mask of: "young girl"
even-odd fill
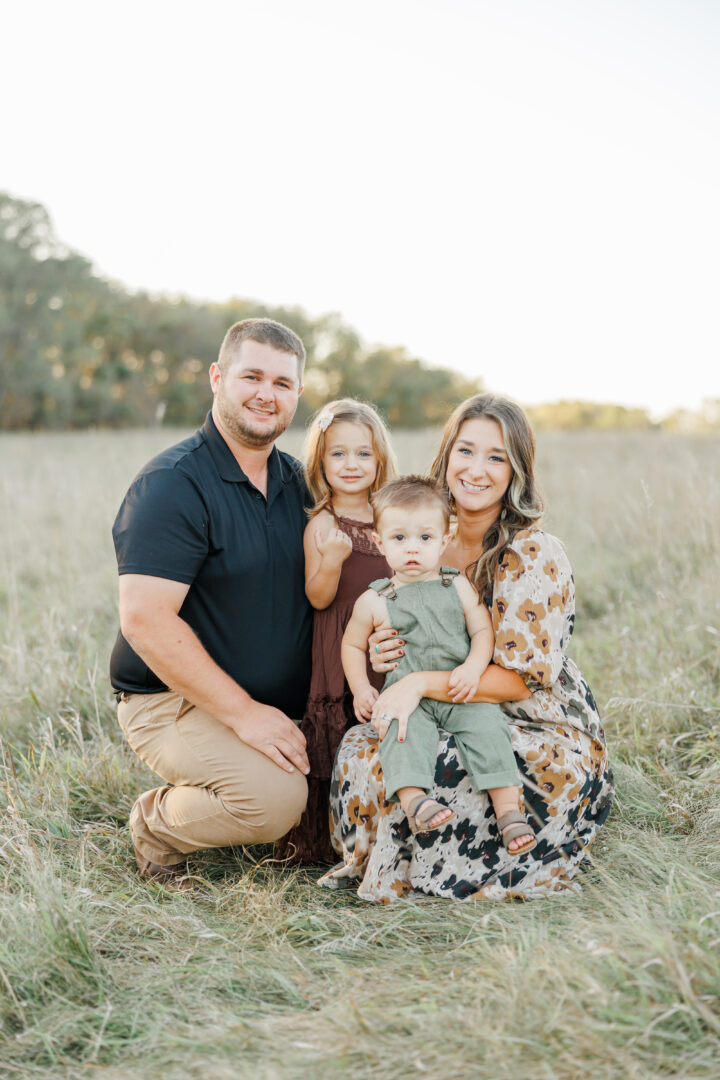
[[[389,567],[372,540],[373,518],[369,497],[398,473],[386,426],[371,406],[349,399],[333,401],[312,418],[305,453],[306,482],[314,502],[304,536],[306,595],[315,609],[312,651],[312,674],[308,703],[301,727],[306,739],[310,765],[308,805],[301,822],[279,843],[279,854],[292,862],[307,864],[333,860],[328,821],[330,780],[335,752],[347,729],[360,719],[353,713],[353,699],[346,684],[340,657],[341,642],[356,599],[368,588],[370,582],[390,574]],[[382,687],[384,675],[375,675],[368,666],[368,678],[377,691]]]

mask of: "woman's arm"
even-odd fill
[[[497,703],[522,700],[530,696],[530,692],[519,674],[490,663],[481,677],[476,694],[471,701]],[[450,672],[442,671],[427,671],[414,673],[423,677],[424,692],[422,696],[442,701],[453,701],[449,691],[449,680]]]
[[[382,713],[394,717],[407,719],[423,697],[450,702],[449,679],[451,671],[421,671],[408,674],[386,689],[382,691],[372,710],[373,719]],[[498,704],[504,701],[520,701],[531,695],[520,675],[490,663],[482,676],[473,701]]]

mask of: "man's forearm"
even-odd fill
[[[530,692],[521,677],[516,673],[490,663],[481,677],[477,693],[472,700],[479,702],[500,703],[508,701],[520,701],[530,696]],[[451,701],[448,682],[451,673],[447,671],[426,671],[414,673],[422,678],[423,686],[422,696],[442,701]]]
[[[165,613],[149,618],[136,618],[122,627],[123,634],[133,649],[158,677],[172,690],[186,698],[199,708],[234,730],[241,715],[253,703],[253,699],[215,663],[187,623],[176,614]]]

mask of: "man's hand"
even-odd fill
[[[455,703],[462,703],[471,701],[476,695],[483,670],[481,666],[467,659],[463,664],[456,667],[450,674],[448,683],[450,699]]]
[[[315,537],[317,548],[322,557],[333,565],[340,566],[348,558],[352,551],[352,542],[349,536],[337,528],[331,528],[326,536],[322,539],[317,533]]]
[[[305,748],[305,739],[296,724],[278,709],[255,701],[213,661],[190,627],[178,614],[189,586],[169,580],[139,575],[121,575],[120,580],[120,611],[122,632],[138,654],[165,684],[228,727],[244,742],[264,754],[287,772],[297,769],[305,775],[310,771]]]
[[[306,739],[296,724],[277,708],[253,702],[251,707],[233,724],[233,730],[244,743],[253,747],[268,757],[287,772],[293,772],[296,768],[306,776],[310,771],[306,750]]]
[[[373,707],[379,695],[378,691],[369,683],[354,695],[353,704],[356,718],[362,723],[368,722],[372,716]]]

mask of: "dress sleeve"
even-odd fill
[[[497,665],[517,672],[524,680],[529,689],[534,691],[551,685],[560,675],[574,621],[574,585],[569,562],[560,542],[554,537],[536,530],[527,530],[517,535],[502,559],[498,571],[491,612],[496,637],[494,659]]]
[[[113,534],[119,574],[139,574],[159,577],[191,585],[209,551],[209,528],[207,508],[201,494],[190,478],[177,470],[159,469],[138,475],[128,491],[113,525]]]

